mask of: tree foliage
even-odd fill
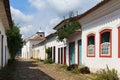
[[[48,48],[46,48],[47,58],[48,59],[45,59],[44,63],[47,64],[52,64],[53,63],[52,60],[52,51],[50,47]]]
[[[81,26],[79,22],[77,21],[70,21],[72,22],[68,21],[70,22],[66,22],[63,27],[56,32],[57,37],[58,41],[62,41],[61,42],[66,38],[72,33],[76,30],[81,28]]]
[[[20,31],[18,27],[14,22],[12,28],[13,29],[6,30],[7,37],[7,41],[9,50],[11,57],[11,58],[13,61],[15,57],[17,52],[20,50],[21,47],[22,49],[23,41],[21,37],[23,36],[20,34]]]

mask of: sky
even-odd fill
[[[63,15],[64,16],[66,17],[64,18],[67,18],[69,14],[70,11],[73,11],[74,13],[74,15],[81,14],[88,10],[103,0],[10,0],[10,6],[12,18],[14,22],[18,25],[20,29],[20,33],[21,33],[23,38],[26,38],[33,35],[41,29],[43,31],[44,31],[46,36],[50,34],[51,33],[55,32],[56,31],[52,29],[58,24],[58,23],[64,19]]]

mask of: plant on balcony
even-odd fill
[[[79,22],[77,21],[69,21],[65,23],[63,27],[59,29],[56,33],[58,41],[61,41],[61,43],[64,39],[68,39],[66,38],[76,30],[81,28],[81,26]]]

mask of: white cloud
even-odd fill
[[[27,15],[23,13],[19,10],[14,8],[11,6],[10,9],[11,7],[11,12],[13,20],[14,20],[18,23],[20,24],[23,23],[21,24],[25,23],[28,23],[32,21],[33,17],[32,15]],[[19,23],[19,22],[20,22],[21,23]]]
[[[35,31],[33,25],[25,25],[27,26],[22,26],[20,29],[20,33],[25,35],[23,35],[24,37],[24,38],[29,36],[33,34]]]
[[[55,25],[59,23],[61,19],[58,17],[54,17],[56,18],[52,18],[50,21],[50,25],[52,26]]]
[[[89,5],[89,9],[90,8],[97,3],[103,0],[86,0],[88,1],[84,0],[29,0],[29,1],[31,5],[39,10],[43,10],[43,9],[47,11],[51,10],[53,12],[59,14],[63,14],[61,15],[65,14],[63,15],[68,14],[69,11],[75,11],[73,12],[80,10],[83,12],[84,10],[85,12],[84,8],[85,10],[87,6],[87,9]]]
[[[44,9],[46,7],[46,3],[45,0],[29,0],[29,1],[31,4],[33,6],[39,10],[40,9]]]
[[[58,12],[63,13],[71,11],[77,8],[81,5],[81,1],[79,0],[58,0],[60,1],[56,0],[48,0],[49,3],[51,7],[57,11]]]
[[[46,36],[47,35],[55,31],[52,28],[56,26],[63,18],[63,16],[69,15],[68,14],[69,11],[75,11],[73,12],[78,11],[80,13],[82,13],[95,5],[97,5],[95,4],[99,2],[102,0],[86,0],[88,1],[84,0],[28,0],[30,4],[28,7],[32,7],[31,6],[37,9],[38,10],[33,10],[35,11],[31,14],[25,14],[25,13],[20,11],[20,10],[15,8],[11,6],[11,11],[13,20],[18,24],[20,24],[21,28],[20,28],[22,35],[23,33],[24,38],[27,37],[28,37],[34,34],[38,31],[41,26],[42,30],[46,32]],[[31,10],[30,8],[29,10]]]

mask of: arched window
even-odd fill
[[[112,30],[110,29],[106,29],[100,32],[100,57],[111,57],[112,55]]]
[[[95,57],[95,34],[89,34],[87,37],[87,57]]]

